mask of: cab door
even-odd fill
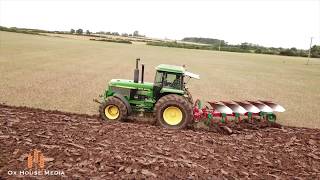
[[[156,101],[161,97],[160,92],[163,86],[163,81],[165,73],[166,72],[157,71],[155,77],[153,91],[153,95]]]

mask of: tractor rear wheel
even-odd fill
[[[169,94],[164,96],[159,99],[155,106],[155,114],[157,121],[157,123],[163,127],[171,129],[181,129],[185,128],[192,122],[193,116],[192,105],[185,97],[173,94]]]
[[[113,97],[109,97],[100,105],[99,109],[99,112],[102,119],[108,121],[120,121],[124,120],[127,116],[127,109],[124,103],[119,98]]]

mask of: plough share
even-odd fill
[[[272,123],[276,121],[276,112],[283,112],[286,110],[282,106],[273,102],[260,100],[256,101],[209,101],[208,103],[211,107],[204,106],[200,100],[196,100],[193,109],[194,122],[206,121],[207,125],[210,123],[227,123],[231,121],[239,122],[244,121],[264,120]]]

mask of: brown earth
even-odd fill
[[[27,170],[27,155],[35,149],[40,150],[45,158],[45,170],[54,171],[58,170],[63,171],[65,179],[83,179],[89,177],[95,179],[238,179],[320,179],[320,129],[295,128],[289,127],[274,128],[270,127],[257,130],[249,129],[244,129],[236,134],[228,135],[213,132],[194,130],[168,130],[145,123],[104,123],[98,117],[92,116],[51,111],[21,107],[12,107],[0,104],[0,179],[14,179],[23,175],[8,175],[8,171],[16,171]],[[49,178],[54,179],[61,178],[61,176],[40,175],[35,177],[39,179]]]

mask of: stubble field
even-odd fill
[[[110,79],[117,78],[132,79],[135,58],[140,57],[146,66],[146,81],[153,81],[155,66],[162,63],[175,64],[180,65],[185,64],[191,72],[200,74],[201,80],[191,80],[188,85],[194,97],[204,100],[228,100],[263,99],[272,100],[279,103],[285,107],[287,111],[279,115],[279,122],[284,125],[320,128],[320,113],[319,109],[320,95],[320,59],[312,59],[309,66],[305,66],[306,58],[222,52],[158,47],[147,46],[143,44],[124,44],[101,42],[97,42],[86,40],[30,35],[5,32],[0,31],[0,102],[10,105],[27,106],[46,109],[88,114],[97,114],[98,105],[91,100],[102,93]]]

